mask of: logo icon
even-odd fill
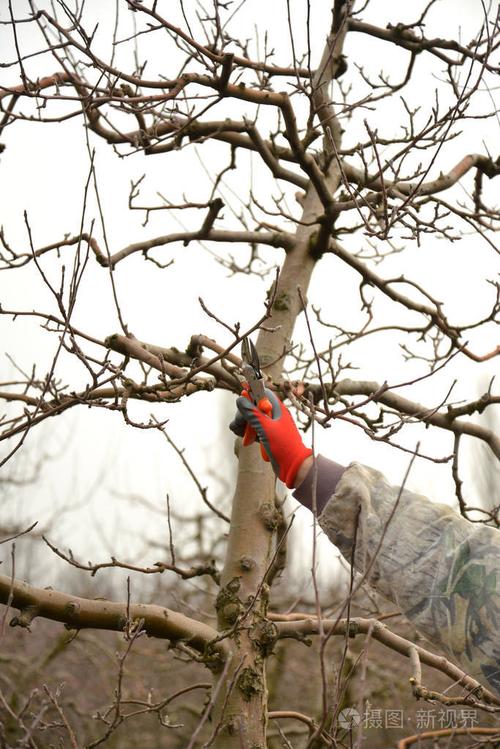
[[[338,723],[340,727],[345,729],[350,730],[355,727],[360,725],[361,721],[361,716],[357,709],[353,708],[346,708],[341,711],[338,717]]]

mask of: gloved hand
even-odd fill
[[[237,415],[230,425],[230,429],[237,435],[242,437],[247,423],[251,425],[255,431],[258,439],[268,455],[275,473],[288,487],[292,489],[298,471],[304,460],[312,454],[312,450],[303,444],[302,438],[288,409],[271,390],[266,388],[265,394],[272,406],[272,412],[270,417],[261,411],[246,397],[242,396],[237,399],[236,403],[238,410]]]

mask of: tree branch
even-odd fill
[[[467,422],[455,417],[454,408],[448,409],[444,412],[438,411],[434,408],[428,408],[417,402],[408,399],[388,389],[384,389],[380,384],[374,381],[360,381],[345,379],[333,384],[326,382],[325,387],[329,397],[333,395],[362,395],[369,396],[376,395],[373,401],[385,404],[400,413],[412,416],[423,422],[452,432],[456,434],[466,434],[482,440],[488,444],[494,454],[500,459],[500,438],[493,431],[473,422]],[[308,390],[315,393],[315,398],[321,398],[322,390],[319,384],[308,385]]]
[[[210,226],[202,226],[198,231],[180,232],[160,236],[128,245],[111,256],[107,256],[101,249],[96,239],[85,232],[45,246],[32,253],[16,253],[10,250],[12,258],[2,258],[6,267],[19,267],[28,263],[35,257],[37,258],[49,252],[68,246],[72,246],[83,241],[88,243],[100,265],[114,269],[118,262],[135,253],[140,252],[146,256],[147,252],[153,248],[179,242],[186,246],[192,241],[200,240],[224,243],[263,244],[290,251],[294,244],[294,236],[286,232],[243,231],[214,229]],[[4,236],[0,234],[0,239],[5,244]]]
[[[500,706],[500,698],[487,689],[476,680],[464,672],[445,658],[437,655],[392,632],[379,619],[367,619],[359,617],[339,620],[320,620],[312,617],[299,621],[285,621],[275,622],[279,639],[292,637],[300,640],[310,634],[320,634],[324,631],[329,635],[347,635],[354,637],[358,634],[368,634],[372,637],[386,646],[410,659],[415,650],[421,662],[445,674],[458,684],[466,689],[467,693],[463,698],[463,704],[477,705],[478,700],[484,700],[492,706]]]
[[[483,55],[475,53],[475,45],[471,47],[466,47],[453,40],[448,40],[440,38],[430,39],[417,35],[414,31],[401,25],[392,26],[390,23],[385,29],[354,18],[349,18],[349,31],[367,34],[417,53],[426,51],[434,55],[451,66],[462,65],[465,59],[477,60],[485,65],[486,69],[495,72],[499,71],[498,67],[487,64],[487,56],[488,52]],[[455,51],[462,55],[462,59],[455,60],[439,51],[443,49]]]
[[[414,183],[399,181],[387,181],[379,175],[369,175],[364,171],[356,168],[346,162],[342,162],[343,173],[347,180],[355,183],[360,187],[368,188],[374,190],[386,190],[389,197],[397,197],[413,195],[417,196],[434,194],[448,189],[459,181],[471,168],[476,167],[478,171],[491,178],[500,175],[500,157],[495,162],[489,157],[479,154],[468,154],[460,162],[447,173],[441,173],[439,177],[432,181],[421,183]]]
[[[473,352],[464,344],[460,343],[460,328],[449,323],[443,312],[441,303],[435,300],[417,284],[401,275],[395,278],[383,279],[365,263],[356,256],[345,249],[339,242],[333,241],[330,245],[329,251],[337,256],[361,275],[365,282],[374,286],[391,299],[399,303],[409,310],[428,316],[432,324],[436,326],[446,337],[450,339],[453,345],[470,359],[479,362],[488,360],[500,354],[500,345],[483,355],[479,355]],[[394,286],[403,284],[415,288],[429,300],[433,302],[434,306],[416,301],[396,290]]]
[[[51,589],[37,588],[19,580],[12,581],[8,576],[0,575],[0,603],[19,610],[20,614],[10,621],[11,626],[29,627],[34,618],[39,617],[63,623],[71,629],[101,629],[122,632],[129,621],[143,620],[143,629],[151,636],[187,644],[201,654],[208,656],[212,641],[217,638],[218,633],[210,626],[179,613],[158,605],[86,599],[74,596]],[[213,655],[222,660],[226,657],[228,650],[227,644],[220,640],[213,647]]]

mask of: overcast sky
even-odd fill
[[[201,505],[192,484],[160,433],[127,428],[119,414],[77,407],[33,430],[22,449],[6,468],[9,475],[25,475],[33,461],[48,456],[35,485],[8,489],[0,524],[12,518],[43,524],[56,513],[51,538],[84,559],[101,560],[112,552],[121,558],[132,557],[141,546],[138,536],[164,537],[165,527],[138,504],[117,499],[116,494],[140,495],[162,508],[167,491],[179,512]],[[173,259],[175,263],[163,272],[135,255],[119,265],[114,273],[118,296],[131,331],[143,341],[185,349],[192,334],[202,332],[225,344],[231,340],[227,332],[204,314],[197,300],[200,295],[210,309],[229,322],[249,326],[259,318],[271,276],[263,279],[242,275],[230,276],[212,254],[229,252],[244,263],[248,251],[243,246],[221,248],[193,243],[188,248],[172,244],[157,251],[162,261]],[[8,242],[18,250],[28,248],[23,213],[27,209],[36,248],[78,231],[82,214],[83,191],[90,165],[82,119],[76,117],[56,125],[19,123],[4,131],[0,187],[3,225]],[[206,200],[211,188],[208,175],[228,161],[228,147],[216,143],[147,159],[140,152],[120,159],[111,147],[90,134],[111,252],[131,242],[180,229],[175,216],[157,211],[143,227],[144,213],[127,210],[130,182],[145,174],[140,199],[145,204],[160,203],[157,191],[177,203],[185,193],[191,200]],[[499,258],[479,239],[471,236],[453,244],[428,238],[422,246],[397,255],[381,268],[387,277],[404,269],[438,296],[446,296],[450,318],[460,322],[480,315],[490,305],[493,292],[483,279],[495,276]],[[201,393],[168,408],[168,431],[201,473],[214,500],[217,496],[228,512],[231,492],[210,475],[214,470],[233,481],[235,464],[227,429],[233,398],[220,393]],[[346,464],[355,459],[380,468],[396,483],[402,479],[409,455],[372,441],[359,429],[337,422],[331,430],[316,429],[317,451]],[[39,375],[46,373],[59,342],[30,319],[18,320],[15,325],[0,316],[0,379],[9,380],[16,373],[6,353],[26,372],[36,360]],[[307,296],[328,321],[353,325],[360,317],[355,275],[328,256],[317,270]],[[119,330],[108,273],[90,258],[73,318],[74,325],[99,339]],[[345,352],[360,367],[351,377],[400,383],[426,371],[422,362],[405,363],[394,338],[382,342],[369,338]],[[286,64],[291,57],[285,2],[257,2],[246,3],[232,23],[247,38],[258,32],[261,50],[266,30],[278,62]],[[5,308],[56,312],[55,302],[32,263],[19,272],[0,272],[0,301]],[[439,404],[456,377],[455,399],[474,396],[477,382],[495,372],[493,362],[478,367],[462,356],[453,369],[421,383],[410,396],[430,406]],[[241,208],[239,195],[246,195],[250,178],[255,192],[263,196],[278,192],[270,177],[248,153],[238,153],[238,176],[229,175],[221,189],[226,225]],[[385,67],[393,79],[400,79],[407,56],[365,36],[350,34],[345,48],[351,71],[357,62],[375,74]],[[481,2],[438,2],[428,18],[429,35],[459,38],[461,25],[469,34],[481,21]],[[449,169],[468,152],[485,152],[484,143],[498,144],[498,121],[467,123],[465,136],[445,146],[432,176]],[[408,484],[443,501],[454,502],[449,466],[418,460]],[[439,68],[422,54],[416,66],[415,85],[409,91],[409,104],[421,106],[424,120],[433,104],[434,87],[440,87]],[[95,43],[99,55],[109,59],[115,3],[87,0],[88,27],[99,20]],[[165,57],[162,40],[153,34],[138,38],[139,58],[148,59],[147,76],[168,75],[177,68],[175,57]],[[363,16],[380,26],[415,19],[421,4],[379,1]],[[450,454],[452,437],[416,427],[406,430],[403,443],[411,448],[421,438],[423,453]],[[395,102],[364,113],[371,127],[389,136],[403,116],[401,104]],[[313,63],[319,58],[329,22],[328,3],[317,3],[312,14]],[[74,390],[86,384],[86,372],[76,360],[62,356],[56,374]],[[305,1],[291,2],[295,45],[305,51]],[[33,24],[19,26],[19,43],[24,53],[44,46]],[[25,65],[32,79],[55,72],[55,62],[46,55],[35,57]],[[11,28],[0,26],[1,59],[10,63],[16,56]],[[129,36],[137,19],[120,1],[119,39]],[[55,284],[60,277],[61,261],[47,255],[42,266]],[[491,330],[483,336],[472,334],[475,351],[487,351],[496,343]],[[222,103],[210,118],[244,112],[251,105]],[[0,69],[0,82],[6,86],[19,84],[19,70],[12,66]],[[361,114],[347,127],[346,142],[355,143],[363,128]],[[102,233],[94,194],[90,197],[84,225],[94,220]],[[262,258],[269,268],[282,261],[282,251],[263,249]],[[119,45],[115,64],[125,64],[131,53],[131,45]],[[302,510],[297,534],[309,532],[311,518]],[[393,319],[394,305],[380,305],[380,321]],[[150,408],[134,403],[131,414],[147,420]],[[28,15],[28,2],[13,2],[16,18]],[[199,215],[176,214],[186,226],[198,225]],[[327,341],[328,331],[315,326],[316,343],[321,346]],[[175,3],[167,3],[173,22],[184,23]],[[300,210],[287,184],[287,200],[296,216]],[[19,569],[27,544],[18,541]],[[355,250],[363,238],[359,235],[345,244]],[[305,336],[303,319],[296,330],[296,339]],[[8,20],[7,3],[0,8],[0,20]],[[466,490],[475,496],[469,472]],[[489,93],[485,91],[478,106],[486,106]],[[328,567],[332,547],[321,558]],[[31,105],[23,103],[18,108],[27,113]],[[464,184],[453,189],[460,197]],[[63,515],[61,507],[75,508]]]

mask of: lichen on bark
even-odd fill
[[[264,687],[262,681],[262,675],[256,668],[250,667],[246,667],[241,672],[238,678],[237,683],[238,688],[241,692],[245,701],[249,702],[253,696],[263,691]]]

